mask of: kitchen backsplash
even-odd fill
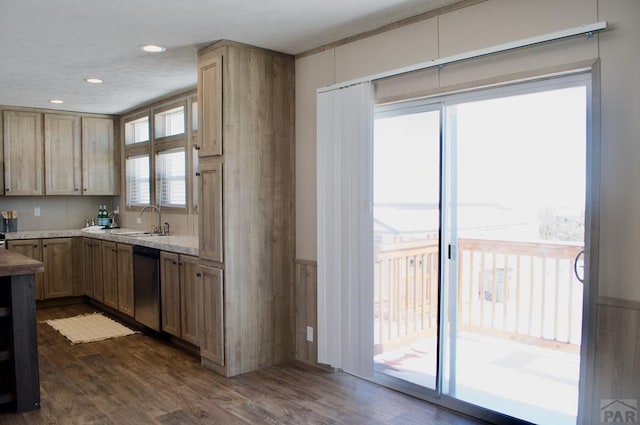
[[[83,228],[86,218],[97,216],[99,205],[106,205],[110,212],[114,207],[114,198],[118,202],[119,197],[105,196],[48,196],[44,197],[0,197],[0,211],[17,211],[18,231],[31,230],[50,230]]]

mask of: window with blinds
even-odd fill
[[[164,103],[151,105],[137,110],[122,118],[123,146],[125,162],[125,198],[127,209],[136,210],[148,205],[154,205],[168,209],[173,213],[186,213],[195,212],[197,207],[197,183],[192,172],[197,166],[197,151],[195,147],[197,140],[197,96],[194,90],[181,97]]]
[[[144,206],[150,204],[151,185],[150,178],[149,155],[144,155],[134,156],[126,158],[126,196],[127,206]]]
[[[177,207],[182,208],[186,207],[186,196],[187,192],[186,183],[186,149],[182,147],[159,152],[156,155],[156,198],[160,207]]]

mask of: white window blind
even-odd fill
[[[128,157],[126,160],[126,175],[127,189],[126,197],[128,206],[132,206],[149,205],[150,201],[150,182],[149,155],[144,155]]]
[[[363,83],[351,87],[317,94],[317,174],[318,298],[318,361],[360,376],[369,377],[373,376],[373,230],[372,197],[373,91],[371,83]]]
[[[156,198],[160,206],[167,207],[186,207],[186,151],[184,147],[177,148],[156,153]]]

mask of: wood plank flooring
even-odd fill
[[[51,424],[161,424],[165,425],[214,424],[398,424],[428,424],[469,425],[483,423],[343,373],[332,374],[291,365],[276,366],[232,378],[225,378],[203,368],[197,358],[171,345],[142,334],[73,346],[48,325],[39,322],[38,327],[41,392],[41,410],[22,414],[0,412],[0,425]],[[42,309],[38,311],[39,320],[67,317],[94,311],[89,305],[79,305]]]

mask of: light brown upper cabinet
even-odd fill
[[[199,62],[198,83],[198,105],[202,105],[198,108],[198,118],[197,122],[201,124],[199,131],[199,142],[198,147],[200,156],[222,155],[222,64],[223,58],[222,54],[207,56],[209,57]]]
[[[4,159],[5,195],[16,196],[24,196],[43,195],[43,154],[42,131],[42,114],[35,112],[13,111],[4,111],[3,116],[4,152]]]
[[[81,140],[80,117],[71,115],[44,114],[45,187],[45,194],[50,195],[80,195],[82,182],[81,157]]]
[[[115,124],[113,119],[105,118],[82,117],[82,159],[83,195],[119,195],[119,176],[118,165],[116,161],[117,153],[117,147],[115,142],[114,131]]]

